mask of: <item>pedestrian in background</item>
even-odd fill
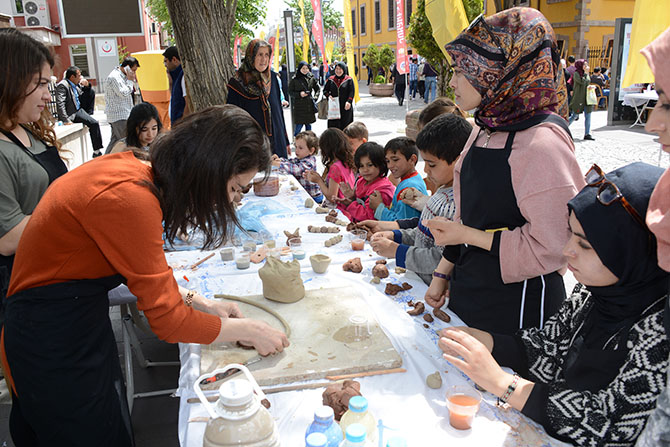
[[[330,76],[324,87],[324,96],[328,98],[333,97],[337,97],[339,102],[340,110],[340,119],[328,119],[328,128],[334,127],[342,130],[348,126],[353,120],[353,100],[355,93],[355,87],[352,79],[347,73],[347,65],[343,62],[338,62],[335,66],[334,71],[334,75]],[[353,168],[353,164],[349,168]]]
[[[316,111],[315,102],[314,98],[319,96],[320,89],[316,80],[309,69],[309,65],[305,62],[301,61],[295,74],[289,85],[289,93],[292,100],[291,107],[294,128],[293,137],[297,136],[304,125],[306,130],[311,130],[311,124],[316,121],[315,115]]]
[[[391,78],[394,85],[394,90],[399,106],[403,105],[405,95],[406,87],[406,74],[400,74],[395,63],[391,66]]]
[[[418,75],[417,77],[418,66],[416,57],[410,58],[409,71],[409,95],[408,95],[410,99],[415,99],[417,91],[418,85]]]
[[[587,61],[580,59],[575,62],[575,72],[572,77],[573,92],[572,99],[570,103],[570,109],[569,124],[575,121],[580,114],[584,112],[585,118],[585,133],[584,140],[595,140],[590,134],[591,118],[592,106],[587,104],[586,100],[587,96],[587,88],[591,83],[589,74],[590,68]]]
[[[105,153],[110,153],[116,142],[126,136],[126,122],[130,114],[133,104],[134,83],[137,79],[135,73],[140,66],[139,61],[133,57],[125,57],[121,65],[114,68],[105,81],[105,112],[111,128],[111,137]]]
[[[422,72],[425,77],[425,82],[424,103],[428,104],[428,103],[433,101],[436,97],[437,85],[437,73],[430,63],[427,61],[425,61],[423,70]]]

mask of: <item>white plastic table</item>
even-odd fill
[[[637,118],[635,122],[630,126],[631,128],[637,125],[643,126],[646,124],[642,122],[642,115],[648,103],[653,100],[658,100],[658,95],[655,90],[646,90],[639,93],[629,93],[624,96],[623,101],[623,105],[633,107],[635,110]]]

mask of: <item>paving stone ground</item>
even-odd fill
[[[670,164],[670,157],[666,154],[659,154],[659,144],[653,140],[657,137],[646,133],[640,125],[630,129],[629,125],[607,126],[606,110],[592,113],[592,133],[596,141],[584,141],[584,117],[573,123],[570,128],[575,140],[576,157],[583,171],[587,170],[593,163],[597,163],[605,172],[636,161],[641,161],[667,168]],[[170,397],[136,399],[132,417],[137,447],[165,447],[178,446],[177,431],[178,399]],[[392,138],[404,135],[405,124],[404,119],[408,109],[415,110],[425,106],[419,96],[414,100],[407,100],[401,108],[394,97],[382,98],[370,96],[364,80],[360,85],[361,101],[356,105],[354,119],[365,122],[369,130],[370,139],[383,145]],[[136,391],[146,391],[176,387],[179,371],[178,367],[166,367],[143,370],[135,363]],[[163,343],[154,336],[139,334],[145,356],[156,361],[178,360],[178,346]],[[0,447],[13,446],[9,435],[8,420],[11,403],[4,382],[0,380]],[[100,121],[104,144],[110,139],[110,127],[101,109],[93,115]],[[109,312],[116,337],[120,341],[120,319],[118,308]],[[317,120],[312,129],[319,135],[326,128],[326,121]],[[569,271],[565,278],[566,290],[570,291],[576,282]],[[288,108],[285,112],[287,128],[292,129]],[[423,161],[417,167],[423,174]],[[118,344],[119,353],[122,354],[123,346]]]

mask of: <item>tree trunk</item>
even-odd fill
[[[234,66],[232,58],[231,37],[235,16],[237,0],[166,0],[183,69],[192,112],[214,105],[225,104],[227,96],[227,84],[234,72]]]

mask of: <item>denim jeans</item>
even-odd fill
[[[586,110],[584,111],[585,119],[585,135],[590,135],[591,119],[591,112],[586,112]],[[569,124],[572,124],[576,119],[579,115],[579,114],[572,112],[570,112],[569,119]]]
[[[418,90],[418,80],[410,80],[409,83],[409,97],[414,98],[415,98],[416,94]]]
[[[294,129],[294,137],[298,135],[300,132],[302,128],[303,124],[295,124]],[[304,124],[305,128],[305,130],[311,130],[311,124]]]
[[[436,96],[436,90],[437,86],[436,84],[437,78],[433,76],[425,76],[425,84],[424,103],[428,103],[433,101]]]

